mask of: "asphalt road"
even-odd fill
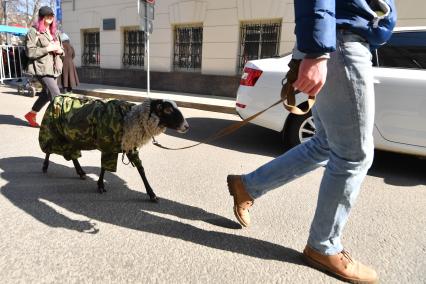
[[[0,277],[2,283],[341,283],[334,278],[305,266],[300,257],[307,238],[311,220],[313,216],[322,168],[271,192],[256,201],[252,211],[253,226],[243,230],[234,220],[231,199],[226,188],[226,174],[249,172],[281,153],[279,136],[273,132],[251,125],[220,141],[186,150],[168,151],[148,145],[141,150],[141,157],[150,183],[161,200],[158,204],[148,202],[142,182],[135,168],[119,163],[118,172],[106,174],[107,193],[102,195],[96,192],[96,182],[100,164],[100,153],[96,151],[84,152],[80,162],[88,174],[87,180],[79,180],[71,163],[56,155],[52,155],[49,172],[43,175],[41,168],[44,155],[38,147],[38,129],[27,127],[22,117],[30,108],[35,99],[17,95],[9,90],[0,89],[0,265]],[[426,283],[426,160],[401,155],[378,152],[345,230],[343,242],[354,257],[376,268],[382,283]],[[185,135],[169,132],[157,138],[162,144],[173,147],[185,146],[201,140],[216,130],[240,118],[233,115],[186,109],[182,109],[192,129]]]

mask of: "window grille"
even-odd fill
[[[143,31],[135,30],[125,30],[124,33],[124,44],[122,62],[125,67],[144,67],[145,47],[145,34]]]
[[[193,71],[197,72],[201,71],[202,49],[203,27],[176,27],[174,33],[174,53],[173,66],[174,70],[181,71]]]
[[[99,66],[100,62],[100,50],[99,31],[91,32],[87,31],[83,33],[83,44],[82,64],[85,66]]]
[[[246,62],[250,60],[275,57],[279,56],[279,45],[280,39],[281,23],[261,23],[257,24],[243,24],[240,29],[240,47],[238,61],[238,71],[241,72]]]

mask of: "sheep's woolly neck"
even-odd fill
[[[123,151],[128,152],[139,148],[145,144],[148,143],[151,138],[160,134],[164,132],[167,128],[158,126],[160,120],[158,116],[153,112],[151,114],[151,100],[146,100],[141,104],[139,104],[132,107],[130,112],[125,116],[124,121],[122,143],[121,143]]]

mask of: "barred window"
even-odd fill
[[[174,34],[174,53],[173,66],[174,70],[179,71],[193,71],[197,72],[201,71],[202,49],[203,28],[198,26],[199,27],[189,27],[175,27]]]
[[[279,48],[281,25],[281,21],[276,23],[272,23],[242,24],[240,30],[240,45],[238,65],[237,67],[239,72],[241,72],[246,62],[252,60],[279,56]]]
[[[83,48],[82,61],[82,65],[87,66],[99,66],[100,62],[100,44],[99,35],[100,35],[99,31],[84,31],[83,34]]]
[[[144,67],[145,47],[145,32],[138,30],[124,30],[124,44],[122,62],[125,67]]]

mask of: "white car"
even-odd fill
[[[376,149],[397,152],[422,156],[426,156],[426,26],[416,28],[397,28],[388,43],[373,52],[373,60],[375,83],[376,109],[374,135]],[[246,63],[242,76],[236,99],[236,109],[242,120],[270,106],[280,98],[281,82],[289,68],[287,65],[291,58],[291,54],[280,58],[273,58],[250,61]],[[277,105],[251,122],[255,124],[281,133],[286,148],[290,148],[311,138],[315,131],[315,126],[311,113],[300,116],[289,114],[282,105]],[[297,99],[297,105],[304,104],[307,96],[298,94]]]

